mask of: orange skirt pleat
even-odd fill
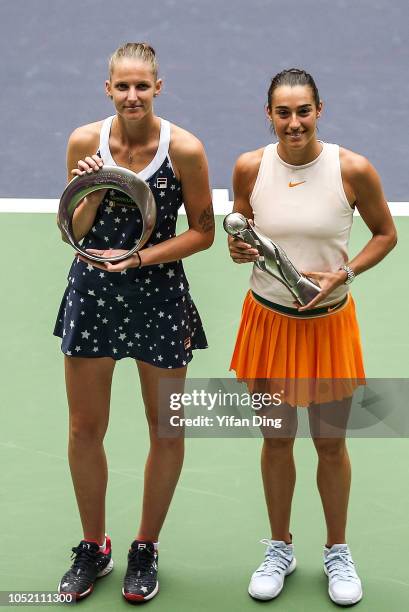
[[[241,320],[231,362],[230,369],[235,371],[238,379],[244,380],[259,379],[309,379],[326,379],[329,385],[328,401],[348,396],[365,378],[359,329],[356,317],[354,301],[350,295],[345,307],[329,315],[312,319],[302,319],[290,317],[273,311],[257,302],[249,291],[244,301]],[[288,398],[302,405],[318,400],[314,392],[308,392],[301,391],[298,398]],[[333,379],[338,379],[336,384]],[[343,379],[342,385],[339,379]]]

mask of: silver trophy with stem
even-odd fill
[[[250,224],[248,219],[239,213],[231,213],[225,217],[223,224],[225,231],[236,239],[240,239],[257,249],[259,253],[259,257],[255,264],[261,270],[266,272],[285,285],[297,301],[302,305],[308,304],[320,291],[320,286],[307,277],[303,275],[297,270],[289,259],[285,252],[279,245],[256,229]]]

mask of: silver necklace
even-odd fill
[[[129,148],[128,153],[128,159],[129,165],[133,165],[134,161],[134,156],[136,152],[132,153],[132,152]]]

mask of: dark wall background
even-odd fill
[[[165,90],[155,106],[159,114],[195,133],[204,141],[209,157],[213,188],[230,188],[231,169],[237,156],[243,151],[261,146],[271,140],[263,108],[270,77],[285,67],[303,67],[314,75],[325,104],[325,111],[320,124],[320,137],[367,155],[380,172],[389,201],[408,200],[408,171],[409,141],[408,134],[409,66],[408,39],[409,3],[404,0],[294,0],[290,3],[274,0],[174,0],[152,1],[124,0],[117,2],[101,0],[2,0],[0,5],[1,107],[0,197],[59,197],[65,181],[65,145],[70,131],[77,126],[113,114],[103,91],[108,55],[124,41],[147,40],[157,49]]]

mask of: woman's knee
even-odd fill
[[[70,419],[69,435],[70,443],[79,444],[85,444],[89,445],[102,443],[107,429],[107,424],[103,424],[86,419]]]
[[[167,424],[158,423],[157,419],[148,419],[148,423],[151,446],[159,447],[163,449],[178,449],[184,446],[184,434],[183,429],[177,429],[167,426]]]
[[[265,437],[263,444],[263,450],[269,452],[281,454],[279,453],[288,453],[292,452],[294,444],[294,438],[272,437]]]
[[[314,438],[314,444],[317,452],[320,459],[331,461],[337,461],[343,458],[347,452],[347,450],[345,438]]]

